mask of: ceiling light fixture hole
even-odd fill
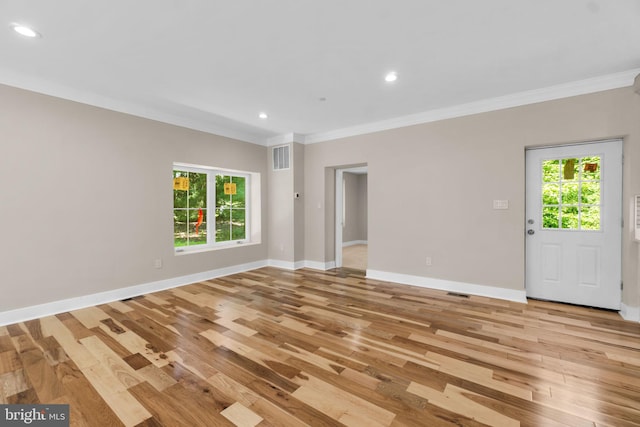
[[[397,80],[398,76],[397,77],[397,72],[393,71],[390,72],[385,75],[385,81],[389,83],[394,82]]]
[[[11,25],[12,29],[19,34],[25,37],[32,38],[37,38],[42,36],[36,31],[28,26],[20,24],[15,23]]]

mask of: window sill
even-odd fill
[[[174,249],[174,256],[180,256],[198,253],[230,249],[239,248],[248,246],[252,246],[260,244],[262,242],[244,242],[242,243],[237,243],[223,244],[212,246],[181,247],[180,249]]]

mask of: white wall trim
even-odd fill
[[[123,113],[164,123],[183,127],[259,145],[265,145],[264,130],[254,127],[254,131],[234,129],[224,124],[218,124],[212,119],[213,114],[206,115],[206,119],[191,117],[181,114],[176,114],[151,107],[117,99],[55,83],[43,78],[38,78],[26,73],[20,73],[0,68],[0,83],[10,86],[38,93]],[[214,116],[224,121],[230,120],[219,116]]]
[[[343,242],[342,246],[345,247],[353,246],[356,245],[360,245],[362,244],[367,245],[369,241],[365,240],[353,240],[355,241]]]
[[[640,73],[640,67],[628,71],[532,90],[507,95],[454,106],[446,108],[437,109],[396,118],[324,132],[305,135],[305,144],[310,144],[409,126],[476,114],[543,102],[624,87],[633,86],[635,77]]]
[[[293,262],[280,260],[270,259],[267,262],[268,266],[273,267],[289,270],[297,270],[305,267],[305,261],[301,261]]]
[[[290,270],[307,268],[324,271],[335,268],[335,262],[299,261],[294,263],[276,260],[265,260],[197,273],[94,294],[77,297],[6,311],[0,313],[0,326],[7,325],[121,300],[199,282],[253,270],[268,266]],[[440,290],[483,296],[517,302],[526,303],[526,292],[495,287],[409,275],[367,269],[366,278]],[[623,303],[619,314],[626,320],[640,322],[640,307],[630,307]]]
[[[327,262],[319,262],[315,261],[305,260],[304,263],[304,267],[307,268],[324,271],[336,268],[335,261]]]
[[[524,303],[527,303],[526,294],[525,290],[515,290],[496,287],[444,280],[420,276],[402,274],[368,269],[365,276],[370,279],[392,282],[427,288],[481,296]]]
[[[445,108],[432,110],[386,120],[324,132],[314,133],[305,135],[292,132],[264,138],[265,130],[255,127],[251,130],[232,129],[224,124],[216,124],[215,121],[181,115],[79,90],[43,79],[38,79],[0,68],[0,83],[39,93],[162,122],[265,146],[269,146],[292,142],[309,144],[403,127],[514,107],[630,86],[634,85],[634,79],[640,72],[639,68],[603,76],[492,98]]]
[[[628,306],[622,302],[621,307],[620,314],[622,318],[629,321],[640,322],[640,307],[634,307]]]
[[[301,134],[295,133],[286,133],[288,134],[283,134],[272,137],[267,139],[265,145],[269,147],[291,143],[298,143],[305,144],[305,136]]]
[[[6,311],[0,313],[0,326],[16,323],[88,307],[112,302],[186,285],[229,275],[253,270],[267,266],[267,261],[258,261],[250,263],[227,267],[143,284],[62,300]]]
[[[0,326],[12,324],[48,316],[121,300],[160,291],[253,270],[269,266],[289,270],[294,270],[305,268],[325,271],[335,268],[335,262],[329,262],[303,261],[291,262],[276,260],[262,260],[254,262],[227,267],[143,284],[87,295],[31,306],[0,312]]]

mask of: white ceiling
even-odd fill
[[[309,142],[373,130],[631,84],[640,67],[640,0],[293,0],[55,0],[0,0],[0,82],[44,93],[253,142],[265,144],[289,137]],[[11,31],[11,23],[31,24],[43,37],[29,40]],[[382,79],[389,70],[397,71],[399,80],[391,85]],[[257,118],[260,111],[268,112],[268,120]]]

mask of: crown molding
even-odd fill
[[[640,68],[593,78],[502,96],[440,109],[433,110],[391,119],[319,133],[305,135],[305,143],[310,144],[404,127],[471,115],[565,98],[625,87],[634,85],[634,80],[640,73]]]
[[[209,121],[195,120],[188,117],[173,114],[147,107],[141,106],[131,102],[126,102],[94,93],[76,89],[63,85],[56,84],[41,78],[20,74],[0,68],[0,84],[38,93],[109,110],[186,128],[264,146],[264,135],[234,130],[224,126],[219,126]]]
[[[414,114],[335,130],[304,135],[292,132],[268,138],[256,133],[244,132],[217,125],[209,121],[199,120],[154,109],[53,83],[44,79],[0,69],[0,83],[18,88],[135,116],[268,147],[290,143],[311,144],[443,120],[570,97],[635,85],[634,81],[640,73],[640,68],[622,72],[503,96]]]
[[[300,134],[296,133],[286,133],[288,134],[283,134],[270,138],[266,139],[264,145],[269,147],[291,143],[297,143],[304,144],[306,143],[306,139],[305,135]]]

